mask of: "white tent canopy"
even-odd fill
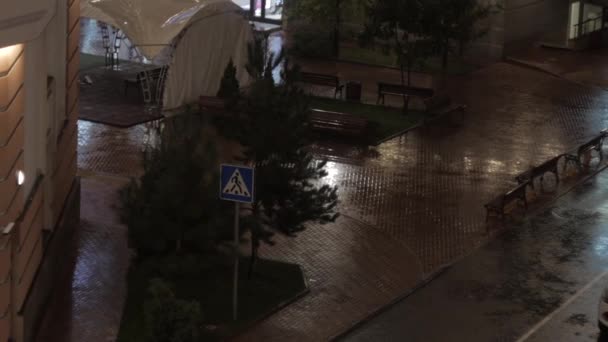
[[[247,56],[247,44],[253,37],[252,29],[248,21],[242,14],[242,8],[228,0],[82,0],[81,5],[81,15],[111,24],[123,31],[130,40],[146,58],[152,60],[169,46],[176,44],[165,84],[164,101],[165,108],[172,109],[197,100],[199,95],[213,95],[217,92],[224,69],[231,57],[237,68],[237,77],[242,85],[248,83],[248,77],[244,67]]]

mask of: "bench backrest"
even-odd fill
[[[321,85],[325,85],[335,87],[339,87],[339,79],[337,76],[322,74],[306,72],[301,72],[301,81],[303,82]]]
[[[380,82],[378,84],[378,89],[379,93],[383,93],[402,94],[421,97],[432,97],[434,94],[434,90],[429,88],[425,88],[408,86],[397,84],[392,84]]]
[[[515,179],[520,183],[527,181],[531,179],[533,174],[533,170],[531,169],[529,169],[516,176]]]
[[[521,198],[525,197],[526,193],[527,184],[524,183],[517,186],[504,194],[504,201],[509,201],[516,198]]]
[[[586,143],[582,145],[578,148],[578,153],[579,155],[585,152],[587,149],[599,147],[602,144],[604,137],[603,135],[599,135]]]
[[[535,177],[535,175],[539,175],[540,173],[544,173],[548,171],[553,171],[557,166],[557,164],[562,157],[563,155],[561,154],[557,156],[552,158],[553,159],[548,160],[532,169],[532,173]]]

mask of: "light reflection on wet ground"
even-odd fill
[[[597,307],[601,290],[607,285],[608,277],[604,276],[608,263],[608,239],[607,219],[608,171],[603,171],[599,175],[573,190],[533,217],[516,224],[493,241],[463,259],[430,284],[346,336],[345,341],[514,341],[530,331],[530,341],[596,341],[598,336],[597,321]],[[532,328],[550,314],[547,321],[538,329]],[[569,304],[560,309],[560,305],[572,299]]]
[[[539,163],[556,155],[571,150],[598,132],[607,118],[608,99],[603,92],[588,89],[544,75],[505,64],[499,64],[477,73],[475,81],[461,81],[454,97],[469,105],[465,124],[456,126],[440,124],[416,130],[375,147],[363,148],[341,143],[324,143],[314,148],[320,157],[331,160],[329,181],[340,187],[341,211],[345,214],[368,223],[412,248],[421,260],[428,272],[462,254],[482,241],[485,229],[483,204],[514,183],[513,177],[531,165]],[[79,145],[80,168],[104,172],[131,175],[138,173],[137,154],[145,137],[146,125],[124,130],[81,122]],[[557,97],[564,103],[580,102],[581,106],[574,108],[552,103]],[[510,84],[519,91],[505,91],[501,84]],[[542,93],[544,88],[546,93],[542,96],[527,96],[534,93]]]
[[[314,281],[312,295],[256,327],[250,336],[275,336],[277,329],[286,333],[285,338],[297,338],[302,333],[313,329],[314,324],[305,319],[310,317],[309,307],[319,307],[330,298],[351,309],[350,315],[335,316],[328,306],[326,327],[318,327],[318,336],[330,336],[334,330],[347,326],[366,312],[389,302],[408,288],[412,282],[467,253],[486,240],[483,204],[512,185],[516,174],[557,154],[570,151],[608,125],[608,96],[602,91],[579,86],[550,76],[501,63],[479,71],[469,78],[454,78],[449,88],[453,101],[469,105],[464,124],[446,122],[415,130],[375,147],[363,148],[341,143],[323,143],[313,148],[319,157],[329,159],[327,181],[340,187],[340,211],[345,217],[333,226],[323,227],[313,226],[294,241],[283,241],[276,247],[263,249],[261,254],[299,262]],[[83,173],[96,172],[133,176],[141,172],[139,152],[146,137],[147,124],[122,129],[80,121],[79,131],[79,167]],[[337,70],[347,77],[357,77],[366,84],[372,84],[388,73],[362,73],[361,68],[339,65]],[[370,294],[375,285],[373,277],[382,278],[386,291]],[[340,290],[342,286],[352,283],[354,278],[363,285]],[[370,99],[374,97],[368,86],[363,95]],[[352,270],[352,274],[341,273],[344,268]],[[399,272],[410,278],[401,280]]]

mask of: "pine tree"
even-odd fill
[[[326,162],[316,162],[307,148],[310,143],[309,109],[308,100],[301,89],[295,85],[298,73],[298,67],[282,72],[282,82],[276,86],[273,80],[272,72],[283,60],[283,53],[276,55],[269,53],[262,42],[257,41],[249,46],[249,62],[246,68],[254,80],[242,107],[242,118],[241,129],[238,139],[244,149],[242,162],[255,166],[255,201],[252,206],[250,215],[244,218],[244,226],[251,231],[251,255],[250,276],[257,256],[258,247],[263,242],[273,245],[272,236],[276,232],[291,236],[305,229],[306,222],[317,222],[323,224],[335,221],[338,215],[336,208],[338,199],[337,188],[321,184],[322,178],[327,175],[325,168]]]
[[[138,180],[134,180],[120,192],[120,210],[121,220],[128,226],[129,245],[136,250],[139,257],[150,255],[162,255],[186,252],[206,252],[213,251],[219,242],[230,237],[230,206],[218,200],[217,193],[219,186],[215,147],[203,134],[200,118],[189,115],[182,115],[166,120],[158,145],[149,147],[144,156],[144,173]]]
[[[236,78],[237,71],[232,59],[232,57],[229,62],[224,71],[224,72],[217,95],[217,97],[224,99],[227,108],[234,108],[238,101],[240,95],[239,84],[237,77]]]

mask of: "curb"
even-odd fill
[[[381,139],[370,145],[376,147],[380,145],[381,144],[393,139],[405,134],[412,130],[419,128],[423,126],[424,119],[420,119],[416,124],[412,126]]]
[[[330,341],[336,341],[342,339],[353,331],[370,321],[381,314],[387,311],[397,304],[425,287],[445,273],[454,265],[470,254],[497,238],[501,234],[505,233],[508,229],[502,229],[494,234],[487,237],[485,242],[478,246],[469,253],[463,255],[455,259],[447,265],[441,267],[432,273],[418,284],[403,294],[398,296],[387,304],[373,311],[361,320],[356,322],[346,329],[330,338]],[[545,210],[559,199],[608,168],[608,164],[603,164],[592,172],[583,177],[578,181],[573,184],[562,193],[549,200],[541,205],[533,211],[526,215],[527,218],[538,214],[541,210]]]
[[[608,91],[608,89],[602,87],[597,85],[589,84],[584,83],[579,81],[569,79],[557,73],[548,70],[533,64],[511,57],[505,57],[503,62],[525,68],[546,74],[577,85],[584,88],[594,88],[605,91]]]
[[[368,314],[362,319],[356,322],[341,332],[329,338],[329,341],[336,341],[341,339],[358,328],[391,308],[411,295],[427,286],[433,281],[442,275],[451,268],[452,264],[447,265],[440,268],[431,274],[405,293],[396,297],[387,304],[382,306]]]
[[[565,79],[564,77],[559,74],[538,66],[531,63],[526,62],[512,57],[505,57],[505,62],[518,66],[530,69],[550,75],[561,79]]]

